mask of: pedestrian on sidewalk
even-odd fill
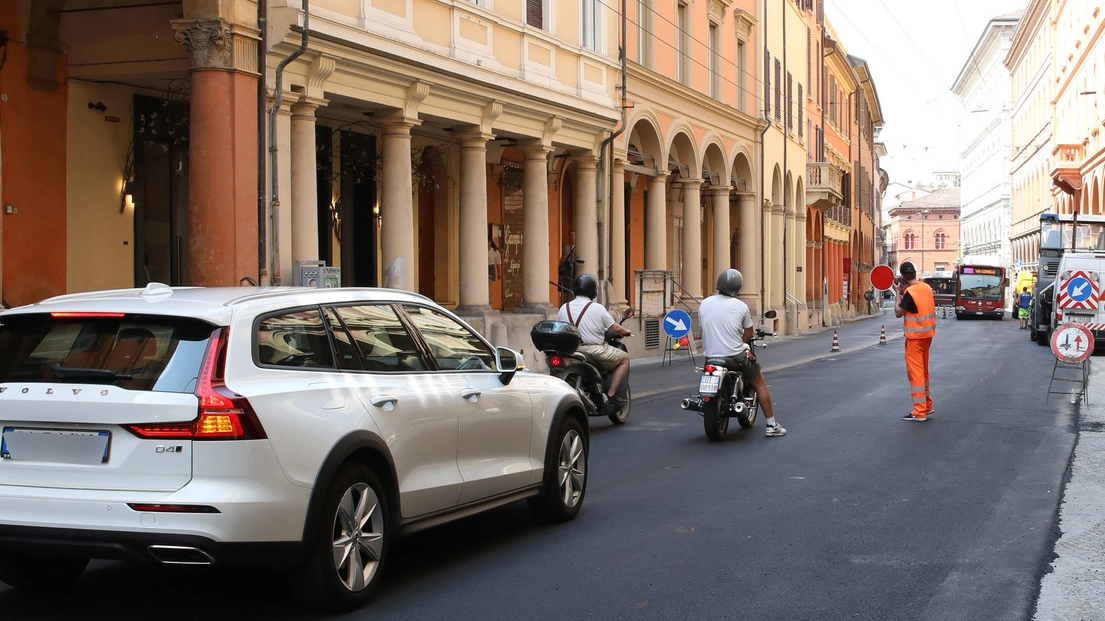
[[[1018,305],[1017,307],[1018,317],[1020,321],[1020,329],[1028,329],[1029,317],[1029,307],[1032,299],[1032,295],[1029,291],[1026,285],[1018,296]]]
[[[934,412],[931,395],[929,369],[929,351],[936,328],[936,317],[934,295],[930,286],[917,278],[916,266],[907,260],[900,265],[901,282],[896,291],[895,316],[899,318],[904,317],[903,328],[905,339],[905,362],[913,406],[911,412],[904,416],[902,420],[924,422]]]

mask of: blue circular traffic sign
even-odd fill
[[[1072,301],[1077,302],[1083,302],[1090,298],[1093,291],[1092,285],[1088,279],[1082,276],[1077,276],[1072,278],[1067,282],[1066,289],[1067,294]]]
[[[691,320],[689,314],[685,311],[678,309],[673,309],[665,315],[663,323],[663,328],[666,335],[671,338],[680,338],[684,336],[689,332],[691,325]]]

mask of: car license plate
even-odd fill
[[[56,463],[93,465],[107,462],[110,443],[110,431],[100,430],[36,429],[4,427],[0,441],[0,458],[16,461],[36,461]]]
[[[717,393],[720,385],[720,376],[710,375],[705,375],[701,378],[699,392],[702,394],[712,395]]]
[[[1091,323],[1091,317],[1086,315],[1069,314],[1065,316],[1065,320],[1072,323],[1083,324],[1087,324]]]

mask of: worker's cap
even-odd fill
[[[915,277],[917,273],[914,265],[912,262],[906,261],[901,264],[900,269],[900,274],[907,279],[911,279]]]

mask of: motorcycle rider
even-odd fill
[[[607,328],[617,336],[629,336],[633,334],[614,320],[604,306],[593,303],[598,294],[598,280],[592,274],[586,273],[579,276],[574,283],[575,298],[559,307],[557,319],[576,326],[580,334],[581,344],[577,350],[592,359],[600,368],[611,373],[611,380],[602,414],[609,416],[618,413],[625,405],[625,400],[616,396],[618,389],[627,376],[629,365],[629,353],[605,343],[605,332]]]
[[[774,418],[771,399],[765,379],[749,344],[755,334],[754,321],[747,304],[736,297],[743,284],[743,276],[738,270],[730,268],[722,272],[718,277],[716,285],[718,293],[703,300],[699,308],[699,318],[702,331],[703,354],[708,358],[727,358],[731,360],[726,366],[731,369],[737,369],[756,392],[759,403],[763,410],[767,426],[766,435],[770,437],[782,437],[787,432]]]

